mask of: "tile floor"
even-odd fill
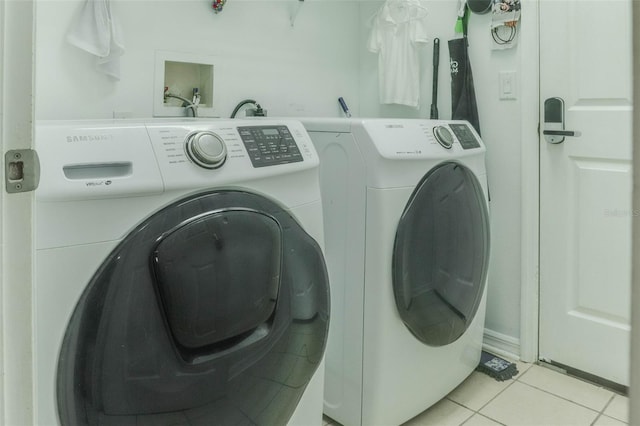
[[[460,426],[531,425],[558,426],[580,425],[591,426],[618,426],[628,424],[628,398],[611,391],[563,374],[542,366],[521,363],[517,363],[519,374],[511,380],[500,382],[483,373],[473,372],[469,378],[438,403],[407,422],[402,426]],[[324,425],[336,426],[339,425],[326,416]]]

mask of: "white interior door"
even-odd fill
[[[541,109],[546,98],[559,97],[565,101],[565,129],[580,131],[580,137],[566,137],[563,143],[550,144],[541,136],[540,149],[540,358],[577,369],[619,384],[629,385],[629,367],[631,255],[631,221],[634,214],[631,208],[632,87],[631,0],[592,1],[588,0],[556,1],[540,0],[540,79]],[[541,131],[545,128],[541,110]]]

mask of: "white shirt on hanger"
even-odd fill
[[[427,10],[420,0],[387,0],[374,18],[373,26],[368,43],[368,49],[378,55],[379,98],[381,104],[401,104],[419,108],[420,80],[419,58],[418,50],[421,43],[428,43],[426,18]]]

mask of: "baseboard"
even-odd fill
[[[483,349],[496,355],[514,360],[520,360],[520,340],[516,338],[502,334],[492,330],[485,329],[484,334]]]

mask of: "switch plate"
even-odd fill
[[[499,71],[499,99],[504,100],[513,100],[517,99],[517,80],[516,82],[517,73],[514,71]]]

